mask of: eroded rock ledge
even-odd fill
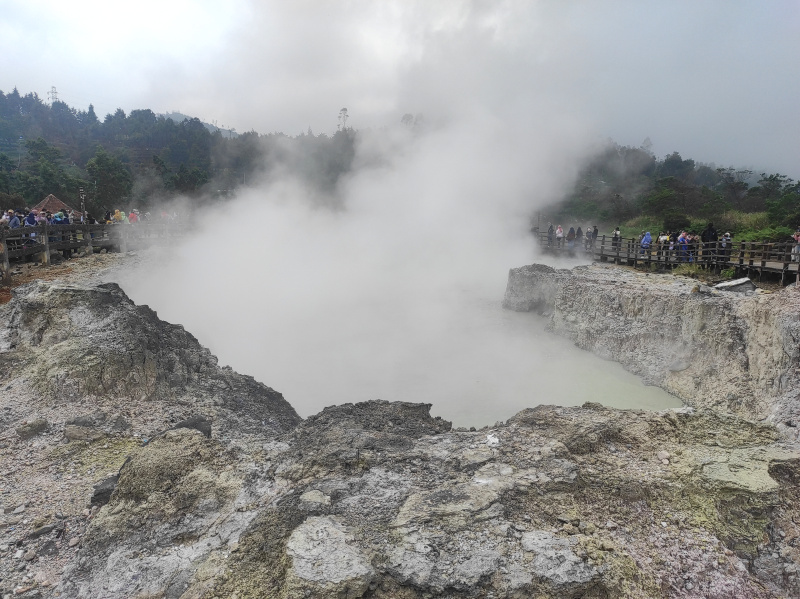
[[[0,331],[0,366],[9,383],[0,399],[0,499],[0,593],[24,597],[301,598],[631,597],[776,598],[800,595],[800,451],[771,425],[701,407],[655,412],[613,410],[593,403],[577,408],[542,406],[522,411],[504,424],[478,431],[453,430],[448,422],[429,416],[430,405],[379,401],[333,406],[302,422],[274,390],[216,366],[216,360],[182,329],[160,322],[150,310],[133,305],[118,287],[70,288],[44,285],[24,291],[0,316],[9,324]],[[86,359],[99,368],[136,373],[151,383],[128,379],[110,386],[83,364]],[[117,473],[91,508],[92,484],[104,480],[109,469]],[[97,439],[69,437],[68,425],[102,432]],[[56,412],[77,406],[83,415],[71,424]],[[557,310],[544,300],[543,310]]]
[[[615,266],[595,265],[564,270],[536,264],[511,270],[504,300],[505,308],[521,311],[535,310],[548,315],[551,329],[558,334],[570,338],[580,347],[622,364],[632,372],[676,395],[692,406],[713,408],[751,419],[770,418],[789,436],[795,439],[800,420],[800,288],[788,288],[772,294],[745,294],[715,291],[691,279],[669,275],[649,274]]]
[[[60,590],[71,597],[107,596],[228,597],[649,597],[776,597],[800,594],[796,573],[798,452],[777,441],[774,428],[688,408],[660,413],[609,410],[596,404],[577,408],[540,407],[523,411],[505,425],[481,431],[445,431],[447,423],[431,418],[419,405],[376,401],[333,407],[250,455],[226,456],[215,442],[189,430],[171,432],[133,455],[112,498],[92,521],[74,565],[66,572]],[[176,452],[194,456],[176,464]]]

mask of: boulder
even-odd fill
[[[745,277],[743,278],[737,279],[720,283],[714,286],[713,288],[721,291],[746,292],[753,292],[757,287],[749,278]]]
[[[46,419],[39,418],[17,427],[15,431],[21,440],[27,440],[44,432],[48,429],[49,425]]]

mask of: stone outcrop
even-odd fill
[[[136,306],[117,285],[112,283],[95,286],[62,285],[38,281],[17,289],[13,301],[0,309],[0,377],[5,381],[24,380],[41,399],[42,416],[56,406],[67,405],[73,414],[77,405],[86,405],[66,424],[65,433],[69,439],[93,440],[136,422],[138,431],[148,437],[175,422],[190,417],[203,415],[211,419],[217,436],[240,437],[244,434],[269,435],[292,428],[300,420],[294,409],[275,391],[248,377],[218,366],[216,358],[182,327],[163,322],[146,306]],[[103,407],[89,411],[91,405]]]
[[[194,430],[171,431],[132,456],[109,503],[94,517],[73,566],[65,574],[60,589],[66,596],[148,597],[160,591],[167,597],[490,597],[780,597],[800,594],[796,570],[800,532],[797,498],[800,453],[780,441],[774,428],[691,408],[659,412],[620,411],[589,404],[581,408],[539,407],[523,411],[503,425],[479,431],[447,430],[445,422],[429,417],[424,406],[376,401],[332,407],[249,456],[232,454]],[[311,433],[324,421],[324,430],[343,432],[316,440]]]
[[[580,347],[621,364],[647,381],[676,395],[693,407],[711,407],[752,419],[770,418],[792,437],[800,423],[800,290],[790,287],[777,293],[746,295],[709,289],[692,279],[641,272],[599,264],[560,271],[540,264],[511,269],[504,302],[505,307],[520,311],[535,310],[548,314],[550,330],[573,340]]]

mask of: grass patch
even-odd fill
[[[724,213],[714,221],[716,229],[721,235],[725,232],[730,232],[740,240],[740,234],[749,231],[756,231],[768,228],[770,224],[769,218],[767,212],[759,212],[747,213],[739,211],[729,211]]]
[[[105,476],[120,469],[126,458],[141,446],[141,440],[131,437],[107,437],[93,442],[74,441],[68,444],[57,446],[50,454],[49,458],[57,467],[60,472],[67,472],[71,470],[76,474],[83,475],[96,474]]]
[[[708,273],[697,264],[693,263],[684,263],[676,267],[673,271],[673,275],[688,277],[697,279],[706,277]]]

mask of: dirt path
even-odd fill
[[[17,263],[12,268],[11,284],[0,285],[0,305],[10,301],[13,289],[35,280],[60,280],[66,282],[87,282],[95,279],[99,279],[110,271],[117,268],[135,253],[131,252],[127,254],[102,252],[87,256],[76,257],[56,265],[44,266],[37,263]]]

